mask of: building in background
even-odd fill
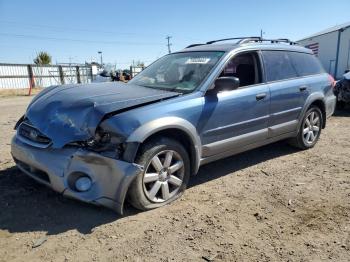
[[[327,72],[334,76],[336,79],[340,79],[344,73],[345,69],[350,69],[350,22],[332,27],[300,40],[296,42],[300,43],[299,44],[311,49],[314,53],[320,60]]]

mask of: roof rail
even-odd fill
[[[262,38],[254,36],[252,37],[241,37],[229,38],[214,40],[208,42],[205,44],[212,44],[218,42],[232,40],[241,40],[239,41],[245,40],[249,40],[247,39],[254,40],[259,40]]]
[[[260,37],[251,37],[249,38],[245,38],[237,42],[239,43],[236,44],[240,44],[252,42],[260,42],[264,40]]]
[[[291,45],[298,45],[298,43],[292,41],[286,38],[274,39],[263,39],[263,38],[256,36],[252,36],[254,37],[241,37],[229,38],[214,40],[205,43],[199,44],[192,44],[186,47],[187,48],[196,47],[194,46],[209,45],[218,42],[233,40],[240,40],[236,43],[238,44],[242,44],[252,42],[258,42],[263,43],[261,42],[280,43],[287,43]]]
[[[292,41],[286,38],[272,39],[264,39],[259,37],[255,39],[254,38],[250,38],[244,39],[238,42],[238,44],[240,44],[252,42],[262,42],[279,43],[287,43],[291,45],[298,45],[298,43]]]
[[[290,44],[291,45],[298,45],[298,43],[292,41],[286,38],[279,38],[281,39],[276,39],[277,42],[285,42]]]
[[[206,44],[192,44],[188,46],[185,48],[189,48],[199,46],[204,45]]]

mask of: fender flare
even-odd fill
[[[197,173],[199,168],[201,155],[201,142],[195,127],[188,121],[184,119],[177,117],[163,117],[146,123],[135,129],[127,138],[126,142],[130,144],[138,144],[144,142],[147,138],[156,133],[168,129],[178,129],[186,133],[189,137],[194,147],[195,154],[194,158],[194,166],[192,169],[194,173]],[[130,179],[125,180],[118,188],[118,206],[116,210],[118,213],[123,214],[123,208],[126,195],[129,188],[135,177],[135,176]],[[141,169],[144,167],[140,167]]]
[[[194,147],[195,154],[194,159],[194,165],[193,169],[196,174],[199,168],[201,156],[201,150],[202,148],[200,139],[196,129],[190,122],[182,118],[169,116],[150,121],[137,128],[127,139],[126,142],[136,142],[141,143],[145,141],[149,137],[157,132],[169,129],[178,129],[186,133],[191,140]]]
[[[322,101],[322,102],[326,107],[325,101],[325,97],[323,93],[319,92],[314,92],[316,93],[312,93],[306,100],[300,114],[298,124],[298,132],[299,132],[301,124],[302,124],[302,120],[306,112],[309,108],[311,104],[318,100]],[[326,119],[323,119],[323,121],[326,121]],[[324,123],[325,125],[325,122]]]

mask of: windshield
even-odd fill
[[[192,92],[194,90],[199,86],[222,56],[225,52],[185,52],[183,53],[176,53],[165,56],[152,64],[139,74],[132,80],[129,83],[152,88],[176,91],[184,93]]]

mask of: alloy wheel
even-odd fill
[[[151,160],[146,168],[144,172],[143,179],[143,185],[144,191],[148,199],[153,202],[159,203],[164,202],[176,195],[180,188],[183,183],[184,175],[185,172],[184,167],[184,162],[180,154],[175,151],[171,150],[166,150],[156,154]]]
[[[303,139],[306,145],[307,144],[313,144],[316,140],[318,137],[320,130],[321,126],[320,125],[321,121],[321,117],[317,111],[311,111],[307,116],[304,122],[303,131]]]

